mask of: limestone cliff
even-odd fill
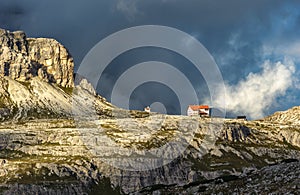
[[[277,112],[272,115],[265,118],[264,120],[267,121],[271,121],[275,123],[287,123],[296,125],[300,125],[300,106],[296,106],[286,111],[281,111]]]
[[[57,40],[42,38],[27,38],[24,32],[20,31],[15,32],[11,32],[1,29],[0,30],[0,76],[7,76],[18,81],[27,81],[34,77],[38,77],[45,81],[52,83],[55,83],[63,87],[74,87],[73,74],[73,70],[74,66],[73,59],[65,47],[56,41]]]

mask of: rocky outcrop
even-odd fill
[[[94,88],[91,83],[89,83],[86,79],[82,79],[79,84],[79,87],[80,85],[82,89],[86,90],[93,95],[96,95],[96,92]]]
[[[0,30],[0,76],[7,76],[15,80],[22,81],[27,81],[34,77],[38,77],[43,80],[51,83],[55,83],[63,87],[74,87],[73,74],[73,70],[74,66],[73,59],[65,47],[56,41],[57,40],[42,38],[26,38],[25,33],[21,31],[11,32],[1,29]]]
[[[275,123],[292,124],[296,125],[300,125],[300,106],[297,106],[285,111],[281,111],[277,112],[272,115],[265,118],[264,121],[269,121]]]
[[[250,134],[251,130],[251,129],[244,125],[240,123],[234,123],[230,124],[226,124],[225,128],[224,126],[223,136],[222,134],[223,139],[231,141],[245,141]]]

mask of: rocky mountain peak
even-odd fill
[[[41,79],[50,83],[55,83],[63,87],[74,87],[73,74],[74,63],[72,57],[66,48],[54,39],[42,38],[27,38],[25,33],[22,31],[10,32],[0,28],[0,76],[7,76],[18,81],[27,81],[34,77],[38,77]]]
[[[300,124],[300,106],[296,106],[288,110],[284,111],[279,111],[270,116],[267,117],[263,120],[275,123],[286,123],[298,125]]]

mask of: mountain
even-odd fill
[[[84,112],[86,106],[80,101],[76,101],[72,96],[73,90],[80,94],[90,95],[84,91],[92,93],[91,97],[97,104],[101,104],[101,108],[108,108],[113,107],[101,97],[96,95],[89,85],[86,80],[82,80],[75,88],[74,85],[73,70],[74,66],[73,59],[65,47],[60,44],[56,40],[43,38],[27,38],[23,31],[11,32],[0,29],[0,85],[0,121],[11,119],[17,120],[22,119],[51,118],[70,118],[74,111],[71,109],[74,108],[73,104],[77,104],[78,109]]]
[[[120,117],[130,115],[143,115],[148,114],[131,111],[126,111],[115,107],[97,94],[92,86],[86,79],[82,78],[78,75],[75,87],[74,74],[74,66],[73,59],[66,48],[55,40],[43,38],[27,38],[24,32],[20,31],[14,32],[10,32],[6,30],[0,29],[0,99],[0,121],[10,120],[8,119],[18,120],[51,118],[64,119],[72,118],[78,112],[81,117],[90,115],[91,109],[87,107],[85,99],[89,99],[93,104],[93,110],[103,118],[117,115]]]
[[[290,124],[299,125],[300,123],[300,106],[296,106],[286,111],[277,112],[272,115],[265,118],[264,120],[276,123],[281,123],[286,124],[286,123]]]
[[[11,32],[1,29],[0,30],[0,46],[1,44],[0,53],[0,76],[8,76],[15,80],[25,82],[34,77],[39,77],[40,79],[50,83],[55,83],[63,87],[74,87],[73,74],[73,70],[74,66],[73,59],[65,47],[63,46],[55,40],[42,38],[27,38],[24,32],[20,31],[15,32]]]
[[[26,38],[25,33],[0,30],[0,97],[0,194],[157,194],[161,193],[165,194],[264,193],[296,194],[300,192],[299,180],[300,166],[300,145],[299,106],[256,121],[249,121],[215,118],[204,118],[164,115],[139,111],[128,111],[116,107],[97,94],[91,85],[83,78],[74,83],[72,57],[64,47],[55,40],[42,38]],[[187,143],[183,149],[172,143]],[[145,158],[146,153],[152,154]]]

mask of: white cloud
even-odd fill
[[[231,86],[227,84],[225,86],[226,89],[225,96],[226,97],[225,102],[227,111],[233,112],[237,114],[243,114],[253,119],[256,119],[264,116],[264,114],[270,107],[276,103],[276,98],[280,96],[285,95],[287,89],[293,85],[293,75],[295,71],[295,66],[292,60],[285,60],[284,63],[280,62],[272,63],[269,61],[265,61],[262,65],[262,71],[258,73],[250,73],[246,79],[240,81],[238,84]],[[214,102],[218,105],[222,105],[224,101],[224,98],[219,98]],[[224,95],[224,90],[219,92]],[[225,97],[220,95],[219,97]]]
[[[118,0],[118,1],[116,5],[116,9],[122,12],[127,18],[127,19],[132,20],[140,13],[137,8],[137,0]]]
[[[281,57],[285,56],[285,58],[288,58],[294,61],[296,65],[296,67],[298,66],[299,68],[300,60],[300,40],[296,40],[292,41],[286,41],[280,44],[275,41],[273,42],[268,42],[263,44],[262,49],[262,55],[264,58],[277,57]],[[293,81],[293,87],[298,90],[300,89],[300,70],[296,68],[296,72]]]

